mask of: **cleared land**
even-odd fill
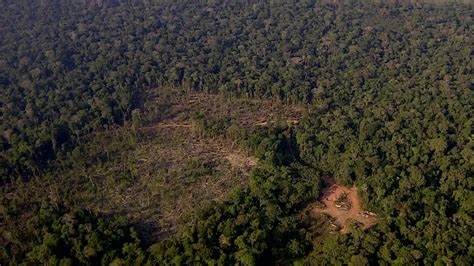
[[[176,231],[178,227],[190,220],[194,212],[214,201],[222,201],[232,190],[247,186],[249,173],[257,165],[257,160],[228,137],[219,136],[211,137],[202,132],[195,116],[200,115],[210,120],[226,119],[239,128],[250,129],[262,121],[268,124],[300,119],[303,110],[297,107],[275,102],[244,99],[229,99],[223,96],[192,92],[179,95],[172,91],[163,90],[156,96],[151,96],[144,110],[140,110],[141,121],[138,126],[127,125],[105,131],[93,133],[81,139],[79,160],[57,166],[57,172],[51,175],[15,185],[8,194],[3,196],[3,200],[16,200],[26,219],[32,199],[46,198],[52,202],[63,202],[103,214],[117,214],[126,216],[139,230],[145,241],[154,241],[165,238]],[[3,226],[21,226],[21,221],[16,225]]]
[[[376,224],[377,220],[376,215],[370,212],[363,210],[360,199],[357,193],[357,189],[354,187],[350,188],[338,185],[332,180],[328,178],[325,179],[327,186],[322,192],[318,202],[312,205],[312,211],[317,215],[326,214],[335,219],[331,226],[337,231],[339,230],[344,233],[348,231],[348,226],[352,223],[356,223],[364,229],[366,229]]]
[[[185,221],[192,211],[203,207],[212,200],[221,200],[233,189],[245,186],[247,182],[248,174],[256,164],[256,160],[239,147],[224,139],[212,139],[204,137],[198,129],[193,127],[155,127],[152,132],[140,133],[142,137],[120,161],[106,168],[97,168],[91,174],[97,182],[98,193],[87,194],[79,201],[91,203],[99,211],[103,213],[118,212],[129,217],[132,221],[143,224],[141,230],[146,230],[148,235],[155,239],[163,238],[175,231],[180,223]]]
[[[143,125],[134,129],[129,128],[100,133],[99,138],[95,136],[94,140],[99,144],[109,137],[112,142],[121,134],[123,139],[127,139],[129,134],[136,141],[117,163],[130,162],[128,166],[120,168],[117,164],[93,174],[95,176],[117,176],[126,168],[130,168],[132,182],[107,179],[100,179],[102,193],[90,194],[79,201],[93,203],[96,210],[104,213],[119,212],[127,216],[138,225],[142,224],[142,230],[154,240],[163,238],[175,232],[179,225],[189,220],[192,213],[213,201],[221,201],[234,189],[246,186],[249,173],[257,164],[257,160],[240,147],[231,139],[220,136],[210,138],[200,130],[195,117],[201,115],[210,120],[226,119],[241,128],[251,128],[257,126],[260,120],[267,124],[290,120],[294,124],[302,115],[302,109],[294,106],[271,102],[246,99],[229,99],[220,95],[192,92],[179,95],[172,91],[163,90],[158,96],[153,96],[152,105],[144,112]],[[121,148],[116,152],[122,152]]]
[[[302,105],[294,105],[271,100],[262,100],[246,98],[231,98],[220,95],[192,91],[185,93],[178,94],[171,90],[166,90],[162,91],[150,91],[150,97],[154,99],[150,102],[159,102],[159,105],[149,105],[145,113],[155,113],[160,115],[154,116],[155,120],[148,120],[149,124],[156,125],[165,121],[168,123],[173,122],[177,124],[189,122],[193,120],[193,116],[199,113],[210,119],[228,119],[240,127],[249,128],[256,126],[261,126],[270,125],[275,123],[296,124],[307,111],[306,107]]]

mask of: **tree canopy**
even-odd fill
[[[143,244],[130,224],[121,218],[109,217],[68,206],[37,205],[26,229],[1,235],[2,250],[0,261],[37,264],[245,264],[284,263],[349,264],[447,264],[472,265],[474,260],[473,236],[474,192],[474,113],[472,4],[468,2],[418,1],[256,1],[184,1],[153,0],[55,1],[1,0],[0,21],[0,169],[2,190],[15,181],[45,176],[60,162],[81,159],[74,151],[87,134],[132,124],[136,128],[147,104],[153,104],[147,96],[166,87],[181,92],[196,90],[222,94],[231,99],[246,97],[304,105],[309,113],[296,125],[244,130],[232,137],[261,160],[247,188],[238,190],[222,203],[214,204],[200,213],[195,221],[171,238],[149,246]],[[367,208],[378,213],[383,218],[374,228],[317,238],[298,216],[303,204],[319,196],[322,176],[332,176],[338,183],[357,186]],[[203,131],[211,135],[231,135],[232,121],[215,121],[196,115]],[[2,203],[2,213],[8,214],[14,203]],[[2,214],[2,220],[15,218]]]

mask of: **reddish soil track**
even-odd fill
[[[319,201],[323,202],[326,206],[325,208],[314,208],[314,212],[317,214],[326,214],[334,218],[336,222],[340,227],[341,232],[347,232],[348,226],[350,223],[355,221],[361,224],[361,228],[365,229],[369,228],[375,224],[377,219],[374,214],[363,210],[361,204],[359,196],[358,196],[356,187],[350,188],[338,185],[333,181],[329,179],[325,179],[327,186],[323,191]],[[336,207],[336,201],[343,193],[347,193],[347,198],[351,204],[351,208],[347,210]]]

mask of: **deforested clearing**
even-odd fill
[[[343,233],[347,232],[349,225],[353,223],[356,223],[364,229],[370,228],[371,226],[375,225],[377,221],[376,214],[365,210],[362,207],[361,200],[357,192],[357,188],[353,187],[349,188],[335,183],[331,179],[325,178],[327,187],[321,191],[321,195],[318,199],[319,202],[312,206],[312,210],[314,214],[326,214],[335,219],[331,224],[338,232],[339,230]]]

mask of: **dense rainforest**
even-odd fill
[[[473,5],[468,1],[256,1],[81,0],[44,0],[40,1],[0,0],[0,140],[1,208],[0,263],[7,265],[26,264],[77,265],[260,264],[349,264],[354,265],[399,264],[472,265],[474,261],[474,164]],[[88,157],[84,152],[88,135],[140,124],[154,104],[149,92],[160,95],[165,88],[178,94],[196,91],[222,95],[230,100],[245,98],[304,106],[307,114],[296,124],[280,124],[251,129],[238,129],[232,120],[218,120],[194,114],[204,135],[230,138],[258,158],[258,165],[250,174],[248,185],[234,190],[223,201],[215,202],[203,209],[174,235],[153,242],[142,240],[132,224],[119,214],[111,215],[84,209],[74,200],[59,202],[38,195],[23,211],[12,198],[18,189],[42,180],[63,179],[56,169],[64,171]],[[378,214],[378,224],[366,230],[354,226],[348,234],[316,234],[313,229],[319,222],[300,215],[304,205],[319,197],[325,176],[332,176],[337,183],[357,187],[366,208]],[[24,226],[15,224],[24,219]]]

